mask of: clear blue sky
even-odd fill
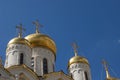
[[[101,62],[102,59],[105,59],[111,66],[114,71],[117,75],[118,76],[116,77],[120,77],[120,0],[1,0],[0,3],[0,54],[4,56],[5,56],[5,52],[8,41],[14,37],[17,36],[17,32],[15,28],[15,26],[22,22],[23,25],[25,29],[26,27],[26,32],[24,32],[24,36],[26,36],[31,33],[35,33],[35,28],[32,24],[32,21],[39,19],[40,23],[45,26],[43,27],[45,28],[41,28],[41,32],[45,34],[47,34],[53,38],[56,43],[57,47],[56,69],[56,71],[63,70],[66,74],[67,72],[67,65],[68,61],[74,54],[71,45],[72,42],[76,41],[79,46],[79,55],[85,56],[89,61],[91,69],[92,76],[92,80],[100,80],[101,78],[101,73],[103,68]],[[112,71],[110,75],[116,76],[116,75],[114,75]],[[103,73],[103,77],[105,77],[104,71]]]

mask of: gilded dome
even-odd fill
[[[89,64],[88,60],[86,58],[78,56],[76,56],[72,57],[69,61],[68,66],[69,66],[74,63],[82,63]]]
[[[8,46],[10,46],[12,44],[23,44],[29,46],[30,46],[30,45],[29,41],[25,39],[20,37],[15,37],[17,38],[13,38],[13,39],[9,41]]]
[[[119,79],[115,78],[110,77],[105,80],[117,80]]]
[[[32,47],[36,47],[40,46],[50,49],[54,54],[55,56],[56,54],[56,46],[54,42],[49,36],[39,33],[33,33],[35,34],[31,34],[25,37],[25,39],[26,39],[30,42],[31,46]]]

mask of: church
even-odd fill
[[[24,29],[20,23],[20,25],[15,28],[17,28],[19,29],[19,33],[17,37],[14,38],[9,41],[6,50],[6,57],[4,65],[2,64],[2,60],[0,60],[0,80],[92,80],[90,66],[89,62],[85,57],[78,55],[77,47],[76,44],[73,44],[74,54],[75,54],[69,61],[67,65],[68,65],[68,74],[66,74],[62,71],[55,72],[57,71],[53,70],[55,69],[55,61],[57,57],[56,56],[56,45],[52,38],[50,36],[43,34],[39,31],[39,27],[41,26],[38,21],[33,22],[33,23],[36,27],[36,32],[32,34],[27,35],[26,37],[22,37],[22,32]],[[103,64],[105,68],[106,74],[105,80],[120,80],[120,79],[112,77],[110,75],[107,64],[104,61],[104,64]]]

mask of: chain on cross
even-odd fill
[[[21,39],[23,31],[25,31],[25,30],[22,25],[22,24],[19,25],[15,27],[19,30],[19,33],[18,35]]]
[[[72,46],[74,50],[75,56],[79,55],[78,54],[78,47],[76,43],[73,43]]]
[[[39,30],[40,27],[42,27],[44,26],[40,24],[38,20],[34,21],[33,23],[36,27],[36,33],[40,33]]]
[[[103,59],[102,63],[105,68],[105,70],[108,70],[108,66],[106,61],[104,60]]]

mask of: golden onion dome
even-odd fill
[[[75,56],[73,57],[69,60],[68,67],[72,64],[75,63],[84,63],[89,65],[89,63],[87,59],[83,57],[79,56]]]
[[[31,34],[25,37],[25,39],[27,39],[30,43],[32,48],[33,47],[40,47],[38,46],[43,47],[50,49],[54,54],[55,56],[56,54],[56,46],[54,42],[49,36],[39,33],[33,33],[35,34]]]
[[[17,37],[13,38],[13,39],[9,41],[8,46],[10,46],[12,44],[23,44],[29,46],[30,46],[30,45],[29,41],[23,38],[19,37]]]
[[[22,26],[22,24],[18,25],[15,27],[19,30],[18,37],[16,37],[9,41],[8,46],[10,46],[12,44],[23,44],[29,46],[30,46],[30,45],[29,41],[24,38],[22,38],[22,31],[25,30]]]
[[[105,63],[106,73],[106,80],[120,80],[117,78],[111,77],[108,71],[108,69]]]
[[[105,80],[119,80],[119,79],[111,77],[110,77]]]

